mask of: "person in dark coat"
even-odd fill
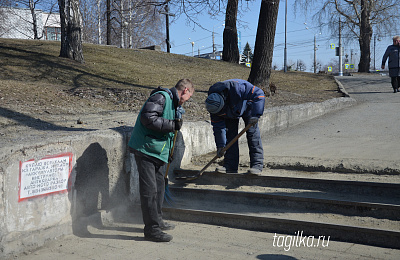
[[[189,99],[194,94],[194,88],[192,82],[188,79],[181,79],[173,88],[169,89],[159,87],[153,91],[148,99],[143,106],[137,118],[130,140],[128,144],[130,151],[134,154],[139,174],[139,184],[141,205],[143,220],[145,225],[144,230],[144,235],[146,240],[158,242],[168,242],[172,240],[172,236],[162,231],[174,229],[174,225],[167,223],[162,220],[162,207],[165,193],[164,166],[168,161],[173,144],[174,132],[180,130],[183,122],[179,113],[182,111],[181,105]]]
[[[246,133],[249,150],[250,160],[250,168],[247,173],[255,174],[261,172],[263,167],[263,162],[264,156],[258,121],[264,111],[265,97],[263,90],[242,79],[232,79],[221,82],[217,82],[209,88],[208,96],[205,102],[206,108],[210,114],[213,131],[217,148],[217,153],[219,157],[224,156],[224,163],[222,167],[217,167],[216,171],[222,173],[237,173],[239,162],[239,147],[237,141],[223,154],[224,147],[238,134],[239,119],[242,118],[245,124],[254,124]]]
[[[385,64],[387,59],[389,58],[388,64],[389,70],[389,75],[391,78],[391,82],[394,92],[394,93],[399,92],[400,92],[400,36],[397,36],[393,37],[393,45],[388,46],[385,52],[382,60],[382,64],[381,68],[385,70]]]

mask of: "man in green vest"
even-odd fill
[[[137,118],[130,140],[128,144],[130,151],[134,154],[139,174],[139,181],[141,205],[143,220],[145,225],[144,230],[144,235],[146,240],[158,242],[169,242],[172,238],[172,236],[162,231],[174,229],[174,225],[166,223],[162,219],[162,206],[164,198],[165,188],[164,173],[165,169],[164,165],[168,162],[173,143],[174,132],[180,130],[183,122],[180,115],[182,109],[181,105],[189,99],[194,94],[194,87],[192,83],[189,79],[180,79],[174,88],[168,89],[159,87],[153,91],[148,99],[143,106]]]

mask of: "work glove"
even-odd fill
[[[182,106],[178,106],[176,110],[176,118],[182,118],[182,115],[185,114],[185,111],[183,107]]]
[[[224,156],[226,151],[224,151],[224,148],[226,147],[221,147],[223,148],[217,148],[217,154],[218,158],[220,158]]]
[[[181,128],[183,123],[183,119],[179,118],[178,118],[174,120],[175,122],[175,130],[179,131]]]
[[[258,123],[259,118],[257,117],[250,117],[249,122],[247,123],[254,125]]]

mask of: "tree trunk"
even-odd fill
[[[82,44],[82,38],[81,33],[82,23],[81,16],[79,8],[79,0],[59,0],[60,13],[61,31],[61,44],[60,57],[70,58],[81,63],[84,63]]]
[[[273,54],[274,42],[276,27],[278,13],[279,7],[279,1],[262,0],[261,5],[258,25],[255,45],[253,62],[250,73],[248,81],[257,86],[261,88],[265,88],[269,86],[269,81],[271,73],[271,67]]]
[[[33,31],[34,35],[34,39],[39,39],[38,34],[37,17],[36,15],[35,4],[33,0],[29,0],[29,6],[31,13],[32,17]]]
[[[106,2],[106,9],[107,7],[106,16],[106,21],[107,25],[106,34],[106,39],[107,37],[106,43],[107,45],[111,45],[111,2],[112,1],[108,0]]]
[[[370,66],[370,46],[372,35],[372,27],[369,20],[370,18],[370,9],[369,5],[368,0],[361,0],[361,17],[360,36],[359,41],[360,49],[360,53],[361,53],[358,72],[369,72]]]
[[[228,62],[237,63],[239,62],[239,57],[238,40],[236,23],[237,19],[238,5],[238,0],[228,0],[227,8],[226,11],[225,26],[223,34],[223,60]]]

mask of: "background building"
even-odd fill
[[[31,10],[26,8],[7,8],[1,7],[0,9],[2,16],[2,25],[0,28],[0,37],[3,38],[28,39],[34,39],[33,19],[32,17]],[[38,38],[44,40],[61,40],[61,32],[60,17],[58,13],[47,13],[40,10],[35,10],[37,25]]]

